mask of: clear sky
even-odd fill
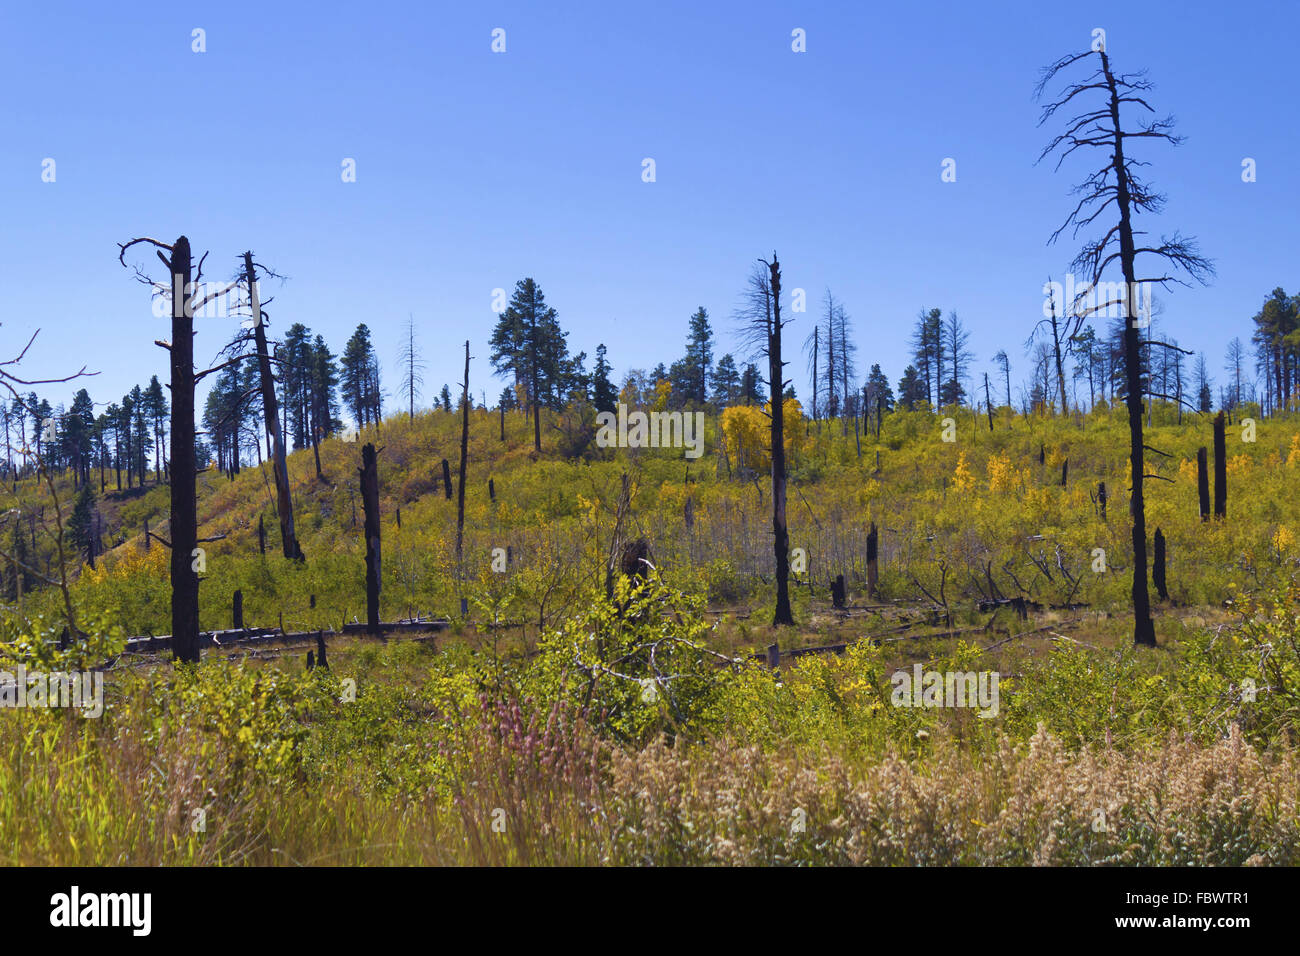
[[[43,331],[19,374],[60,375],[85,364],[102,374],[84,384],[101,404],[165,371],[165,320],[152,317],[148,294],[117,262],[117,243],[134,236],[189,237],[212,278],[230,277],[246,247],[288,278],[270,309],[273,335],[297,320],[322,333],[337,353],[359,321],[371,326],[391,392],[397,391],[400,330],[411,313],[428,363],[425,403],[460,374],[460,343],[472,341],[472,390],[493,401],[504,383],[487,375],[492,290],[533,275],[556,310],[574,352],[605,343],[617,373],[671,362],[683,352],[688,316],[705,305],[726,352],[733,344],[731,314],[753,260],[778,251],[788,288],[805,288],[813,311],[829,285],[855,321],[861,371],[878,361],[896,384],[919,308],[955,309],[970,329],[976,375],[1005,347],[1017,379],[1029,370],[1022,344],[1041,311],[1044,278],[1065,272],[1077,243],[1045,244],[1072,206],[1069,193],[1085,164],[1033,165],[1053,130],[1039,129],[1032,93],[1040,66],[1089,44],[1092,28],[1103,27],[1116,68],[1150,70],[1157,110],[1176,114],[1185,145],[1140,150],[1169,205],[1150,229],[1194,235],[1219,272],[1212,285],[1167,294],[1162,325],[1185,346],[1205,351],[1218,378],[1227,340],[1250,335],[1250,318],[1276,285],[1295,293],[1299,156],[1295,46],[1300,20],[1295,3],[737,3],[136,3],[4,3],[0,11],[0,350],[8,358],[38,326]],[[201,320],[196,355],[205,362],[235,330],[231,320]],[[1243,158],[1257,160],[1257,182],[1242,183]],[[814,320],[811,310],[790,331],[800,343]],[[941,182],[943,159],[956,159],[957,182]],[[493,29],[506,30],[506,53],[491,52]],[[791,51],[793,29],[806,30],[806,53]],[[73,389],[58,385],[41,391],[66,404]],[[206,53],[191,52],[193,29],[205,30]],[[356,160],[356,183],[341,181],[345,157]],[[656,182],[641,181],[645,157],[656,161]],[[42,182],[44,159],[55,159],[55,182]],[[801,360],[795,388],[807,393]]]

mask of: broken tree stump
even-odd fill
[[[242,590],[236,589],[233,594],[232,607],[232,627],[237,630],[244,628],[243,619],[243,599]]]
[[[774,642],[767,647],[767,662],[770,668],[774,670],[778,669],[780,664],[780,651],[778,642]]]
[[[1154,534],[1153,565],[1152,575],[1154,584],[1160,599],[1164,602],[1168,600],[1166,576],[1166,540],[1161,530],[1158,526]]]
[[[1098,483],[1098,500],[1100,516],[1104,521],[1106,517],[1107,493],[1105,482]]]
[[[832,583],[832,604],[835,609],[844,609],[846,602],[846,593],[845,582],[843,574],[838,574]]]
[[[449,461],[444,458],[441,463],[442,467],[443,478],[445,489],[445,496],[447,500],[451,500],[453,495],[451,475]]]
[[[626,544],[623,548],[620,559],[620,569],[622,573],[639,583],[645,581],[652,566],[650,550],[647,541],[643,538],[639,538]]]
[[[326,645],[323,631],[318,631],[316,638],[317,643],[316,662],[317,666],[327,670],[329,669],[326,653]]]

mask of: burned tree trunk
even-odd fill
[[[380,634],[379,600],[381,585],[381,552],[377,454],[373,444],[368,442],[362,449],[363,468],[359,469],[364,515],[364,531],[366,547],[366,580],[367,626],[370,633]]]
[[[447,459],[443,459],[441,464],[446,500],[451,500],[453,496],[453,490],[449,463]]]
[[[259,515],[258,532],[259,553],[264,556],[266,549],[266,537],[264,520],[264,516]]]
[[[786,516],[786,469],[784,443],[784,423],[783,404],[784,392],[780,310],[781,278],[780,266],[775,253],[769,265],[770,315],[768,329],[769,389],[771,408],[771,462],[773,509],[774,554],[776,565],[776,601],[773,620],[773,625],[794,625],[789,596],[789,540]]]
[[[174,658],[179,661],[196,663],[200,660],[199,639],[199,594],[197,524],[195,424],[195,373],[193,363],[193,313],[190,295],[192,279],[191,249],[188,237],[180,236],[173,245],[170,258],[172,309],[172,330],[169,352],[170,356],[171,396],[173,405],[170,441],[171,476],[170,497],[170,573],[172,593],[172,646]]]
[[[1107,491],[1105,482],[1099,482],[1097,495],[1100,515],[1103,522],[1106,518],[1107,498]]]
[[[471,401],[468,389],[470,356],[469,351],[470,344],[468,339],[465,344],[465,362],[462,407],[462,429],[460,447],[460,459],[458,473],[457,507],[456,557],[458,578],[463,581],[463,566],[462,561],[466,479],[467,473],[467,451],[469,432],[470,407]]]
[[[1159,597],[1162,601],[1167,601],[1168,597],[1166,577],[1166,541],[1161,529],[1157,528],[1154,535],[1153,548],[1153,570],[1152,574],[1153,582]]]
[[[878,533],[876,525],[873,521],[867,538],[867,578],[868,596],[877,600],[879,596],[878,585]]]
[[[1226,443],[1224,414],[1221,410],[1214,421],[1214,514],[1216,518],[1226,518],[1227,491],[1226,468]]]
[[[305,560],[296,535],[284,440],[281,434],[278,404],[262,317],[259,292],[251,252],[244,252],[245,277],[249,291],[249,298],[260,377],[260,385],[266,430],[272,441],[272,461],[277,500],[277,509],[282,538],[284,558],[301,561]]]
[[[1199,447],[1197,454],[1197,480],[1200,518],[1203,522],[1209,520],[1210,514],[1210,499],[1208,469],[1208,456],[1206,447]]]
[[[1086,110],[1067,121],[1067,127],[1040,153],[1040,160],[1056,152],[1059,163],[1080,147],[1101,149],[1103,160],[1075,191],[1084,195],[1064,223],[1052,236],[1053,241],[1070,228],[1076,231],[1093,223],[1113,202],[1118,219],[1099,238],[1088,243],[1075,258],[1074,270],[1087,272],[1088,289],[1095,289],[1109,267],[1118,261],[1123,277],[1123,299],[1107,297],[1091,306],[1078,298],[1065,304],[1065,314],[1074,318],[1073,334],[1077,334],[1087,315],[1122,304],[1125,395],[1130,431],[1131,504],[1133,553],[1132,590],[1135,644],[1153,646],[1156,642],[1151,614],[1147,575],[1148,558],[1145,531],[1143,412],[1143,351],[1145,344],[1138,332],[1149,324],[1138,307],[1139,284],[1166,284],[1174,278],[1165,269],[1181,270],[1201,281],[1213,272],[1212,264],[1198,254],[1194,241],[1176,235],[1155,246],[1137,246],[1134,219],[1139,213],[1160,211],[1165,198],[1136,176],[1140,165],[1124,155],[1126,140],[1139,136],[1179,143],[1169,120],[1142,123],[1134,129],[1125,129],[1121,121],[1121,103],[1151,111],[1147,96],[1152,84],[1142,73],[1115,73],[1102,40],[1086,52],[1065,56],[1044,70],[1037,91],[1040,98],[1046,86],[1068,68],[1097,56],[1097,69],[1083,81],[1070,84],[1058,98],[1044,106],[1040,126],[1068,107]],[[1138,279],[1136,262],[1139,255],[1155,256],[1162,261],[1155,278]],[[1096,91],[1104,101],[1089,107],[1079,105]]]
[[[232,600],[232,627],[237,630],[244,628],[243,617],[243,599],[242,590],[235,589]]]
[[[833,608],[842,609],[846,606],[846,589],[844,576],[840,573],[834,580],[831,587]]]

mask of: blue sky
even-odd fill
[[[970,330],[976,375],[1005,347],[1017,378],[1029,370],[1022,343],[1041,311],[1043,279],[1064,273],[1077,244],[1045,244],[1071,207],[1069,192],[1085,164],[1033,165],[1052,131],[1038,128],[1032,92],[1040,66],[1088,45],[1092,28],[1103,27],[1117,68],[1150,70],[1157,110],[1175,113],[1186,144],[1140,151],[1170,204],[1149,229],[1195,235],[1219,272],[1212,285],[1166,294],[1163,328],[1187,347],[1205,351],[1218,378],[1227,340],[1250,335],[1250,318],[1275,285],[1296,291],[1298,156],[1295,4],[1149,3],[1041,4],[687,3],[368,3],[6,4],[0,12],[0,322],[0,352],[13,355],[36,327],[44,330],[19,373],[38,378],[88,366],[101,374],[84,384],[100,403],[167,369],[146,292],[118,265],[116,243],[137,235],[189,236],[213,279],[231,275],[244,248],[288,277],[270,310],[273,334],[300,320],[340,350],[358,321],[369,323],[392,391],[397,391],[401,327],[412,313],[427,362],[426,399],[459,376],[461,342],[472,341],[472,390],[493,400],[503,386],[487,366],[492,290],[531,274],[542,286],[577,352],[605,343],[618,373],[680,356],[690,313],[704,304],[726,351],[733,343],[731,314],[752,261],[778,250],[788,288],[806,288],[811,306],[790,332],[801,343],[828,285],[854,318],[861,370],[878,361],[895,383],[907,360],[911,325],[922,306],[956,310]],[[211,358],[234,330],[230,320],[201,320],[195,355]],[[1258,181],[1241,182],[1242,158],[1257,160]],[[343,158],[356,159],[357,182],[340,181]],[[791,52],[792,29],[806,30],[807,53]],[[941,161],[956,159],[957,182],[941,182]],[[207,53],[191,52],[192,29],[205,29]],[[490,51],[492,29],[506,30],[506,53]],[[56,160],[56,182],[41,182],[43,159]],[[641,181],[644,157],[655,159],[657,181]],[[49,386],[51,400],[70,400],[70,387]],[[808,390],[798,361],[795,387]]]

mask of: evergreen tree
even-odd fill
[[[918,402],[929,401],[926,383],[920,376],[915,366],[908,365],[900,380],[898,388],[898,403],[905,408],[914,408]]]
[[[877,363],[872,365],[866,384],[865,395],[866,404],[865,414],[875,414],[878,404],[887,412],[893,410],[895,401],[894,394],[887,377],[882,371],[880,365]]]
[[[448,384],[444,384],[440,393],[440,401],[443,411],[447,412],[451,412],[451,396]]]
[[[728,352],[718,360],[714,373],[714,380],[713,403],[720,408],[729,406],[735,403],[739,397],[741,388],[741,380],[733,356]]]
[[[543,403],[553,408],[560,408],[565,397],[565,376],[568,360],[566,334],[559,328],[557,312],[546,304],[543,291],[529,276],[517,282],[510,304],[502,314],[490,340],[492,351],[490,359],[497,376],[513,375],[517,387],[521,387],[534,416],[535,451],[541,451],[539,409]]]
[[[686,399],[697,403],[702,406],[707,403],[707,386],[710,375],[713,356],[712,345],[713,337],[706,309],[701,305],[695,314],[690,317],[682,384]]]
[[[157,376],[153,375],[144,393],[144,409],[152,429],[152,442],[155,454],[155,472],[159,482],[161,482],[165,463],[165,449],[167,437],[166,425],[169,414],[169,405],[162,385]]]
[[[597,411],[606,411],[613,412],[617,410],[618,396],[617,390],[609,377],[611,367],[606,358],[607,353],[606,346],[602,343],[597,346],[595,364],[592,375],[592,403]]]
[[[378,395],[379,383],[378,368],[368,326],[362,322],[356,329],[346,344],[341,360],[341,371],[340,382],[343,402],[359,428],[363,428],[370,424],[378,424],[381,406]]]
[[[75,499],[74,506],[68,521],[67,529],[74,547],[86,555],[88,561],[93,565],[95,495],[92,487],[88,484],[83,484]]]

